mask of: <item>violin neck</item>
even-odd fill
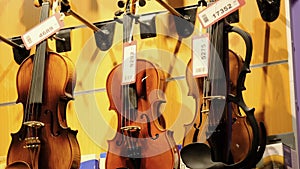
[[[213,49],[210,50],[214,53],[211,53],[218,56],[224,67],[226,66],[226,62],[225,64],[224,61],[227,55],[226,53],[228,52],[228,35],[229,34],[225,33],[225,24],[224,20],[221,20],[210,27],[211,31],[210,33],[211,39],[211,41]]]
[[[127,0],[125,8],[125,12],[123,18],[123,42],[131,42],[133,39],[133,34],[132,36],[133,30],[133,26],[134,18],[133,16],[135,15],[136,5],[135,7],[136,0]]]
[[[29,103],[33,104],[38,103],[42,104],[42,99],[44,80],[45,64],[47,45],[47,39],[46,39],[36,46],[36,52],[34,57],[32,75],[32,79],[30,88],[29,99]],[[40,23],[49,17],[50,6],[50,2],[43,2],[41,12],[40,19]]]
[[[124,42],[128,42],[132,41],[133,37],[132,36],[133,23],[132,25],[133,21],[133,17],[129,15],[124,15],[123,20],[123,42],[126,43]]]
[[[226,23],[223,19],[214,24],[211,28],[211,34],[210,32],[212,46],[211,51],[211,58],[209,70],[209,76],[212,83],[215,87],[211,87],[211,95],[213,96],[222,95],[226,97],[230,94],[230,81],[228,53],[228,34],[226,30]],[[208,128],[209,132],[214,132],[210,136],[208,140],[212,148],[212,154],[213,160],[228,163],[230,158],[229,159],[229,154],[231,139],[231,115],[230,104],[224,101],[226,106],[223,108],[213,107],[210,111],[210,122]],[[219,70],[215,65],[219,62],[220,64],[216,66],[223,66],[223,70]],[[221,105],[222,101],[219,104],[216,99],[212,105]],[[219,86],[219,83],[226,85],[226,89]],[[220,91],[222,88],[224,92]]]

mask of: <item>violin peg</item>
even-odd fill
[[[144,6],[146,5],[146,1],[144,0],[139,0],[139,6],[143,7]]]
[[[119,0],[117,4],[119,8],[124,8],[125,4],[126,3],[122,0]]]
[[[42,6],[42,2],[44,1],[41,0],[33,0],[34,2],[34,6],[37,7],[41,7]]]

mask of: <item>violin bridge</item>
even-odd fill
[[[27,121],[23,123],[25,125],[29,127],[36,128],[36,129],[40,128],[44,126],[44,123],[37,121]]]
[[[227,98],[224,96],[218,95],[220,96],[206,96],[202,98],[205,100],[210,100],[208,101],[212,100],[217,99],[223,100],[221,99],[225,100]]]
[[[132,137],[137,138],[140,132],[141,128],[142,127],[136,126],[124,126],[126,127],[121,127],[122,132],[123,131],[122,133],[124,133],[128,136]]]

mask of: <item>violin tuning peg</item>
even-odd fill
[[[43,2],[42,0],[34,0],[34,6],[37,7],[41,7]]]
[[[119,0],[117,4],[119,8],[123,8],[125,6],[125,2],[123,0]]]
[[[139,6],[142,7],[146,5],[146,1],[144,0],[139,0]]]
[[[115,12],[115,16],[120,16],[125,12],[123,11],[119,10]]]

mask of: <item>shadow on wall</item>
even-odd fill
[[[29,30],[30,29],[39,23],[40,13],[40,8],[35,7],[33,1],[23,0],[25,1],[22,1],[20,16],[21,17],[20,20],[21,24],[25,27],[25,31]]]
[[[96,0],[90,0],[90,8],[93,12],[97,12],[99,9],[98,1]]]
[[[288,66],[284,64],[280,65],[268,66],[261,68],[264,75],[262,81],[260,85],[262,89],[269,85],[272,88],[266,89],[264,93],[258,94],[260,95],[258,99],[265,102],[261,103],[261,107],[258,108],[259,112],[256,112],[256,116],[258,119],[258,121],[264,121],[268,132],[269,128],[272,135],[277,129],[277,133],[287,132],[291,126],[291,124],[287,124],[290,126],[280,128],[272,127],[275,123],[279,124],[283,118],[287,120],[284,121],[289,121],[287,119],[291,119],[290,123],[292,123],[292,118],[287,111],[290,110],[289,105],[283,103],[283,102],[288,103],[290,98],[280,98],[289,95],[289,87],[286,87],[287,80],[287,76],[284,75],[282,71],[287,72]],[[255,63],[266,63],[274,61],[283,61],[288,59],[288,52],[285,45],[278,48],[274,41],[280,39],[284,38],[284,35],[277,29],[271,26],[264,22],[265,26],[263,27],[254,27],[254,31],[255,37],[260,37],[260,40],[253,38],[254,44],[253,49],[262,49],[262,51],[256,50],[253,54],[254,60],[255,58]],[[257,25],[261,24],[260,20],[255,20],[253,25]],[[280,14],[278,22],[281,22],[282,19]],[[262,35],[257,36],[257,33]]]

